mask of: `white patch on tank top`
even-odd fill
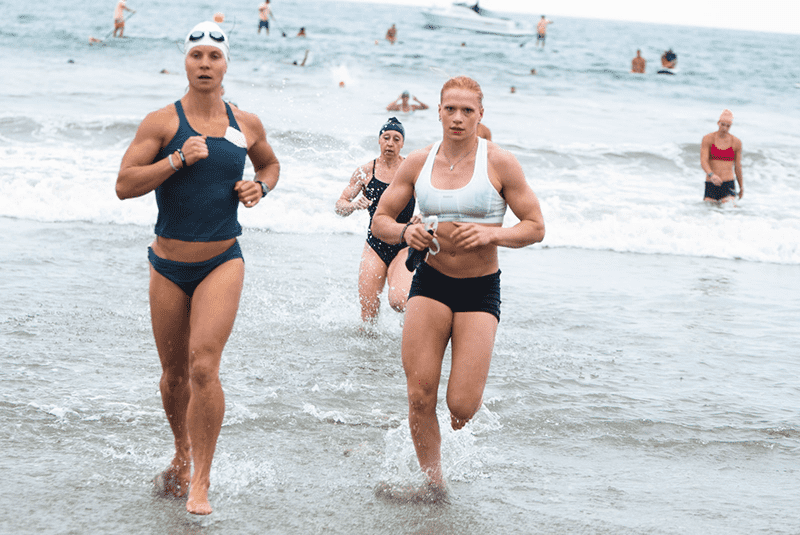
[[[245,135],[240,131],[228,125],[224,138],[236,146],[242,148],[247,148]]]

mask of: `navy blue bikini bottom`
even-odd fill
[[[243,257],[239,244],[238,239],[231,247],[222,253],[212,258],[202,262],[182,262],[165,259],[156,255],[150,246],[148,249],[148,255],[150,263],[157,272],[178,286],[191,298],[194,292],[201,282],[215,269],[227,261]]]

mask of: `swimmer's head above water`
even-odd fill
[[[187,56],[191,49],[197,46],[210,46],[218,48],[224,55],[226,62],[229,62],[229,41],[227,36],[221,28],[216,23],[209,21],[205,21],[198,24],[187,34],[184,44],[184,52]]]
[[[379,132],[379,136],[388,130],[393,130],[399,132],[405,139],[404,127],[396,117],[391,117],[383,126]]]

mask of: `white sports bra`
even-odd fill
[[[433,164],[441,142],[436,142],[432,147],[415,185],[417,203],[423,216],[436,215],[440,221],[478,223],[502,223],[508,205],[488,178],[487,140],[479,138],[473,174],[469,183],[459,189],[439,189],[432,186],[431,179]]]

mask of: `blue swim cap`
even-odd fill
[[[393,130],[398,132],[405,138],[404,128],[403,126],[396,117],[391,117],[383,126],[379,132],[379,136],[383,134],[386,130]]]

